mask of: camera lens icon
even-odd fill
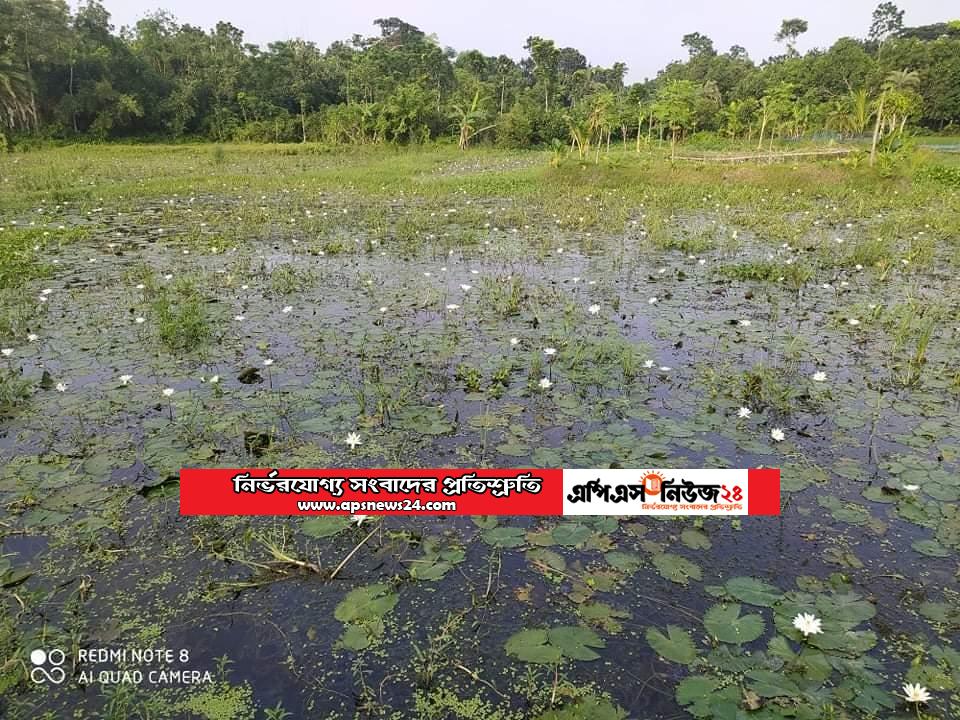
[[[45,664],[47,659],[47,653],[42,649],[36,649],[32,651],[30,656],[32,664],[36,666],[41,666]]]
[[[48,651],[38,648],[31,651],[30,660],[33,666],[30,673],[31,680],[36,684],[43,684],[49,682],[55,684],[62,684],[66,679],[66,673],[63,667],[66,657],[65,652],[57,648]]]

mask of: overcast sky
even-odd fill
[[[798,50],[828,46],[840,36],[865,37],[877,0],[672,0],[656,2],[635,0],[480,0],[471,3],[448,0],[229,0],[103,0],[116,27],[131,25],[146,14],[160,7],[173,13],[180,23],[210,28],[219,20],[227,20],[244,31],[246,42],[264,45],[269,41],[301,37],[326,48],[332,41],[348,39],[355,33],[374,35],[374,18],[396,16],[428,33],[436,33],[441,44],[460,51],[476,48],[487,54],[504,54],[520,59],[527,36],[539,35],[580,50],[592,64],[609,66],[617,60],[628,63],[628,79],[633,82],[652,76],[667,63],[686,55],[680,41],[684,34],[698,31],[712,38],[719,52],[736,43],[745,47],[755,62],[783,51],[772,38],[784,18],[801,17],[809,22],[809,30],[797,43]],[[960,4],[955,0],[900,0],[897,5],[906,11],[905,25],[922,25],[960,17]]]

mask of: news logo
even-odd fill
[[[642,484],[646,495],[655,496],[660,494],[662,485],[665,481],[664,475],[656,471],[649,471],[642,477]]]

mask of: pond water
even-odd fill
[[[325,195],[322,204],[271,194],[258,202],[223,194],[105,206],[92,220],[67,206],[47,209],[41,254],[51,273],[23,285],[33,341],[15,341],[4,364],[38,384],[36,392],[2,419],[0,497],[8,511],[2,532],[8,619],[18,647],[149,646],[189,648],[191,668],[212,671],[214,685],[173,687],[21,686],[0,704],[10,717],[126,717],[138,706],[149,717],[249,717],[280,706],[294,717],[704,717],[819,718],[916,716],[897,694],[907,680],[931,689],[930,716],[948,718],[958,709],[957,584],[960,513],[957,287],[951,248],[937,243],[926,262],[909,262],[910,237],[883,269],[854,267],[849,249],[876,231],[868,218],[845,224],[834,208],[795,244],[774,244],[746,214],[719,209],[674,216],[669,231],[702,243],[698,249],[653,246],[646,210],[637,206],[622,232],[570,230],[543,217],[511,225],[518,200],[471,197],[481,222],[458,220],[446,202]],[[390,517],[360,525],[288,518],[180,518],[174,478],[181,466],[276,467],[781,467],[783,510],[780,518],[629,519]],[[354,219],[373,205],[396,227],[411,211],[422,225],[407,241]],[[249,237],[232,214],[239,208],[271,217],[262,235]],[[822,617],[824,632],[804,638],[791,623],[801,610]],[[57,226],[87,227],[84,239],[57,246]],[[372,529],[373,535],[334,579],[328,574]],[[320,567],[320,574],[278,559],[282,554]],[[809,277],[792,285],[798,265],[811,268]],[[352,451],[343,440],[353,431],[363,442]]]

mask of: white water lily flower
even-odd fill
[[[362,523],[370,518],[370,516],[361,514],[355,515],[350,515],[350,522],[355,523],[359,527]]]
[[[648,300],[648,304],[652,305],[657,303],[659,298],[655,297],[650,297]]]
[[[557,351],[556,349],[551,347],[546,347],[543,351],[545,355],[551,356],[555,355]]]
[[[653,360],[646,360],[644,363],[644,367],[649,369],[654,367],[655,364]]]
[[[785,434],[782,428],[775,428],[777,427],[771,429],[770,434],[771,438],[775,441],[779,442],[785,440]]]
[[[121,384],[125,386],[128,385],[133,376],[129,374],[119,375],[119,379]]]
[[[907,484],[903,486],[903,489],[909,492],[914,492],[918,490],[919,490],[920,486],[915,484]]]
[[[600,305],[598,304],[593,304],[588,307],[588,311],[590,314],[595,315],[599,313],[600,309]]]
[[[662,372],[667,372],[671,371],[672,368],[669,366],[660,366],[659,369]]]
[[[926,703],[930,701],[931,696],[926,688],[918,684],[911,684],[907,683],[902,686],[904,693],[904,697],[908,702],[915,703]]]
[[[268,358],[263,361],[264,366],[270,367],[274,362],[273,359]]]
[[[39,337],[36,333],[31,333],[27,335],[27,338],[29,342],[33,342],[38,341]]]
[[[210,377],[208,381],[209,383],[214,384],[218,384],[220,380],[219,375],[215,375],[211,377]]]
[[[4,357],[10,357],[13,353],[14,352],[12,348],[2,348],[4,349],[0,349],[0,354],[1,352]]]
[[[46,288],[42,290],[41,289],[41,294],[45,296],[49,295],[54,291],[50,288]]]
[[[172,388],[167,387],[162,390],[162,394],[166,397],[170,397],[174,394],[175,390]]]
[[[519,344],[520,340],[518,337],[511,337],[510,340],[510,345],[515,346]]]
[[[293,307],[288,305],[283,307],[281,312],[285,314],[292,312],[293,308]]]
[[[237,314],[239,315],[234,316],[234,320],[239,322],[245,320],[245,316],[241,314]]]
[[[743,319],[739,320],[739,325],[742,326],[747,327],[751,325],[751,320],[747,319]]]
[[[793,626],[801,632],[806,637],[810,635],[822,634],[821,620],[812,614],[802,613],[796,616],[793,620]]]
[[[387,312],[388,308],[387,306],[382,306],[378,308],[379,312],[383,313]]]
[[[452,311],[456,310],[460,308],[460,305],[456,304],[447,304],[446,307],[447,310]]]
[[[135,319],[135,323],[138,324],[142,324],[145,322],[145,318],[143,317],[136,317]]]
[[[460,287],[464,292],[466,292],[472,289],[472,285],[466,284],[461,284]]]
[[[749,407],[740,407],[738,411],[738,418],[748,418],[751,416],[752,412]]]
[[[360,435],[356,432],[352,432],[347,435],[344,441],[349,446],[351,450],[355,449],[358,445],[362,444]]]
[[[55,388],[57,391],[62,393],[67,391],[68,385],[69,384],[63,382],[57,383]]]
[[[818,371],[813,374],[812,379],[816,382],[822,382],[826,381],[827,377],[826,373],[822,371]]]
[[[847,322],[848,322],[848,324],[852,326],[856,326],[860,324],[859,320],[855,318],[849,318]]]
[[[553,383],[547,378],[543,378],[538,382],[540,389],[549,389]]]

